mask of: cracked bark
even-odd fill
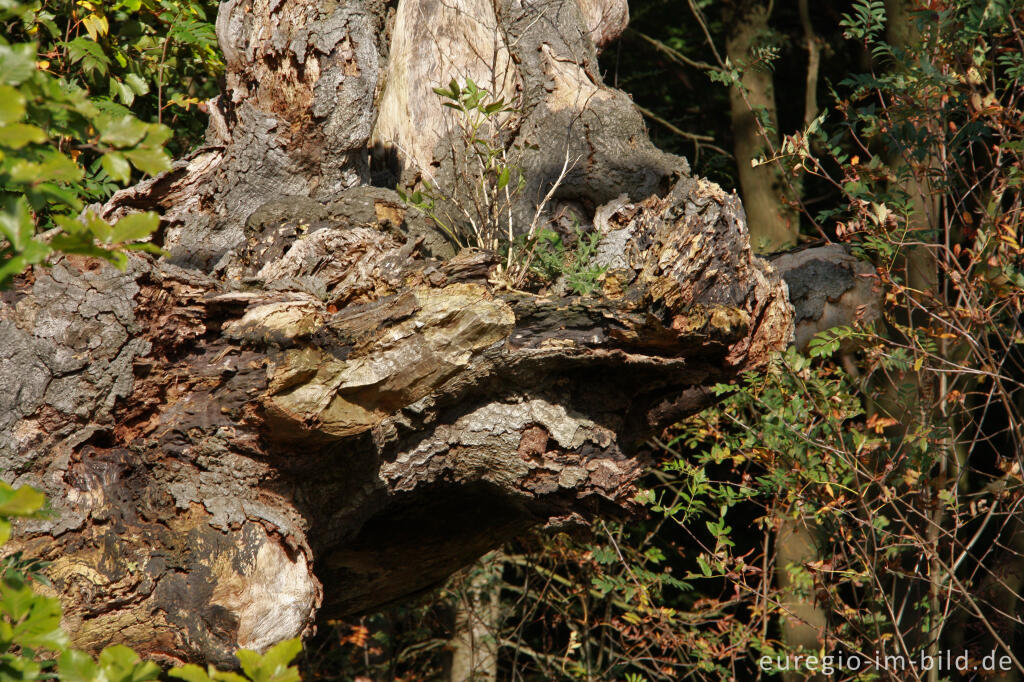
[[[624,3],[512,2],[497,6],[402,0],[393,15],[375,1],[231,0],[221,5],[217,26],[228,67],[225,92],[213,110],[208,144],[166,174],[119,193],[102,209],[108,216],[157,206],[166,214],[158,239],[172,255],[161,262],[134,256],[125,273],[83,258],[66,258],[28,273],[0,299],[0,464],[7,480],[46,491],[55,515],[20,525],[15,547],[53,562],[50,574],[76,645],[94,650],[120,641],[155,659],[230,664],[237,647],[259,648],[309,631],[319,617],[357,613],[421,592],[528,526],[585,523],[588,516],[627,512],[640,464],[637,449],[650,433],[711,400],[703,386],[758,366],[793,338],[793,313],[780,275],[751,253],[743,209],[736,196],[689,174],[683,162],[652,147],[627,95],[604,86],[596,72],[596,44],[612,39],[625,24]],[[496,26],[487,44],[452,42],[445,58],[469,70],[485,62],[515,71],[500,78],[523,99],[517,133],[528,140],[559,139],[584,155],[555,199],[585,216],[584,228],[601,231],[602,290],[588,299],[503,289],[490,282],[495,255],[467,249],[453,256],[425,218],[405,209],[390,189],[371,186],[370,140],[391,150],[400,177],[446,144],[445,111],[429,89],[442,52],[417,33],[426,14],[436,30],[461,6],[461,20]],[[548,189],[566,149],[521,146],[533,194]],[[401,141],[412,124],[420,131],[415,149]],[[415,61],[401,45],[422,50]]]

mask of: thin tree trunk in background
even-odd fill
[[[931,657],[956,646],[978,656],[1012,647],[1021,608],[1021,588],[1024,584],[1024,539],[1019,513],[1012,515],[998,532],[999,561],[989,559],[968,569],[975,577],[971,580],[970,595],[979,604],[982,611],[949,616],[947,592],[951,578],[940,557],[947,541],[942,537],[950,524],[946,504],[935,502],[926,537],[934,552],[929,561],[926,629],[912,623],[905,629],[918,632],[919,639]],[[907,219],[907,240],[926,244],[905,249],[903,268],[911,297],[923,299],[922,309],[934,309],[936,298],[942,306],[953,306],[948,281],[943,281],[940,254],[948,254],[952,236],[933,174],[946,171],[942,112],[925,111],[913,122],[927,131],[935,142],[923,158],[909,158],[897,144],[890,145],[888,164],[902,174],[900,187],[910,199],[911,213]],[[945,490],[956,495],[969,484],[965,471],[967,454],[955,439],[965,425],[947,411],[948,395],[965,387],[952,384],[948,374],[930,375],[923,372],[910,372],[907,381],[911,390],[889,387],[890,411],[904,424],[902,412],[916,409],[924,419],[946,429],[950,435],[936,442],[938,478],[948,480]],[[886,0],[887,40],[896,51],[916,52],[924,39],[919,18],[911,12],[920,5],[910,0]],[[962,340],[940,339],[936,354],[948,362],[957,363],[964,344]],[[1021,679],[1019,669],[996,672],[991,679],[1008,682]],[[918,319],[914,310],[905,319],[911,326],[932,324],[929,319]],[[980,641],[975,631],[971,645],[965,644],[969,631],[984,629],[986,633]],[[938,670],[928,672],[928,682],[939,682]],[[991,629],[971,620],[990,618]],[[916,401],[907,406],[906,395],[911,394]]]
[[[924,299],[941,296],[938,285],[938,265],[934,249],[927,246],[942,238],[937,229],[940,224],[940,202],[923,170],[934,168],[936,159],[930,152],[923,161],[912,162],[897,144],[890,144],[887,164],[902,176],[900,187],[910,199],[911,213],[907,218],[907,240],[926,244],[905,248],[903,255],[904,278],[912,297]],[[904,630],[917,635],[920,640],[914,644],[926,647],[929,656],[939,655],[945,619],[943,612],[942,593],[947,580],[938,557],[940,533],[946,522],[945,505],[936,503],[926,535],[936,554],[929,560],[926,628],[922,629],[913,621]],[[887,410],[902,424],[914,423],[915,418],[906,418],[905,413],[918,411],[926,424],[933,419],[940,424],[945,421],[943,386],[925,372],[909,372],[904,386],[892,385],[885,387]],[[886,39],[896,51],[912,50],[920,45],[922,37],[910,12],[914,5],[913,0],[886,0]],[[958,471],[955,449],[948,438],[937,446],[945,450],[938,463],[940,477],[945,478]],[[924,112],[919,125],[933,128],[941,123],[930,119],[930,112]],[[915,321],[928,325],[928,320],[916,320],[917,311],[910,311],[906,322],[913,326]],[[927,673],[928,682],[937,682],[941,678],[937,669]],[[911,614],[910,619],[919,620],[919,616]]]
[[[906,170],[906,179],[900,184],[912,202],[913,212],[908,223],[908,240],[929,243],[942,236],[938,233],[941,222],[941,201],[923,170],[937,167],[939,162],[934,151],[926,159],[915,162],[914,167],[909,163],[904,152],[897,144],[887,146],[890,153],[889,164],[898,171]],[[910,12],[915,3],[910,0],[885,0],[887,19],[886,31],[888,43],[898,50],[908,50],[921,43],[921,35]],[[907,284],[912,288],[927,295],[937,295],[938,273],[934,249],[926,247],[913,247],[907,250],[906,263]],[[942,123],[928,120],[930,112],[925,112],[925,118],[921,120],[921,125],[933,127]]]
[[[808,54],[808,59],[805,88],[804,126],[810,125],[817,116],[819,111],[817,100],[817,90],[820,70],[821,52],[820,40],[815,33],[810,15],[808,0],[799,0],[798,7],[804,38],[805,48]]]
[[[752,245],[758,252],[769,253],[796,246],[799,230],[799,212],[785,201],[792,193],[779,163],[763,163],[754,167],[752,161],[769,157],[779,145],[778,119],[772,70],[768,64],[756,64],[756,48],[765,43],[769,33],[769,5],[758,0],[738,0],[725,15],[729,29],[726,50],[730,61],[742,69],[742,88],[730,87],[730,104],[734,145],[742,196],[750,227]],[[802,521],[783,514],[776,538],[775,547],[776,580],[780,590],[782,639],[790,649],[814,652],[820,650],[826,620],[824,613],[815,602],[814,591],[800,581],[799,576],[807,574],[802,566],[818,558],[814,535]],[[811,51],[807,82],[816,84],[817,71],[816,52]],[[805,673],[782,673],[787,682],[808,679]],[[808,102],[814,102],[814,93],[807,92]]]
[[[803,518],[794,519],[783,513],[776,537],[775,552],[776,580],[780,591],[781,623],[782,640],[790,651],[802,651],[812,654],[817,652],[822,648],[827,622],[825,613],[816,603],[814,586],[805,566],[820,558],[814,534],[808,526],[814,520]],[[795,682],[799,680],[825,680],[825,675],[812,675],[806,672],[791,671],[782,673],[783,680]]]
[[[452,656],[449,682],[494,682],[497,678],[498,653],[500,637],[500,595],[502,574],[504,566],[501,551],[493,551],[484,556],[458,579],[458,585],[455,589],[455,631],[451,640]]]
[[[741,192],[751,232],[751,243],[757,253],[771,253],[795,246],[799,232],[799,214],[796,208],[786,204],[785,199],[792,194],[779,163],[765,163],[753,168],[752,161],[771,157],[771,151],[779,146],[778,121],[772,70],[767,64],[756,63],[756,50],[769,34],[769,6],[758,0],[738,0],[726,14],[726,23],[729,28],[726,49],[729,60],[742,68],[742,88],[730,87],[730,105],[735,158],[737,163]]]

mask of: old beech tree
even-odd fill
[[[207,144],[158,177],[119,193],[100,210],[108,218],[154,208],[164,215],[156,240],[170,255],[160,260],[135,256],[125,273],[85,258],[67,258],[25,274],[0,300],[0,465],[11,482],[36,486],[51,499],[54,517],[21,525],[15,547],[46,559],[76,644],[93,649],[121,641],[158,660],[230,663],[236,647],[260,648],[309,631],[317,618],[357,613],[432,587],[492,547],[535,524],[559,527],[628,508],[640,464],[636,451],[649,435],[708,401],[707,385],[759,365],[794,338],[794,308],[778,270],[752,254],[744,212],[737,196],[689,173],[686,161],[655,149],[628,95],[603,84],[596,53],[627,25],[625,0],[225,0],[216,27],[228,69],[223,93],[211,105]],[[454,194],[467,178],[458,171],[459,123],[432,88],[452,81],[472,80],[516,106],[504,115],[504,145],[526,182],[511,206],[515,223],[563,218],[602,235],[597,260],[606,270],[597,292],[587,298],[510,289],[492,277],[498,258],[484,250],[454,250],[426,217],[406,207],[392,188],[431,178]],[[853,281],[847,260],[791,259],[797,318],[828,316]]]

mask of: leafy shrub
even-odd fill
[[[561,248],[561,243],[552,242],[550,230],[542,237],[541,219],[545,208],[572,165],[567,153],[560,174],[536,208],[529,225],[516,225],[514,205],[527,184],[522,169],[513,162],[514,150],[508,148],[506,138],[517,110],[502,98],[496,98],[469,78],[463,85],[452,79],[447,87],[433,88],[444,106],[455,111],[461,137],[453,140],[452,157],[455,177],[462,179],[457,187],[443,188],[428,178],[420,181],[420,188],[407,192],[400,186],[396,188],[402,200],[427,215],[460,249],[469,246],[504,253],[504,260],[495,274],[495,281],[511,288],[522,286],[531,272],[539,272],[533,261],[539,252],[547,253]],[[573,290],[592,289],[588,281],[597,275],[583,274],[587,260],[574,261],[579,269],[570,285]],[[596,249],[597,234],[588,240],[591,250]]]
[[[126,0],[107,6],[90,3],[35,3],[7,2],[0,4],[0,23],[4,28],[0,45],[0,287],[8,285],[12,277],[58,252],[97,256],[123,267],[127,249],[158,250],[143,240],[159,225],[157,213],[138,213],[112,224],[83,209],[87,203],[106,199],[120,186],[125,186],[145,174],[154,175],[170,167],[166,145],[181,147],[193,139],[200,118],[186,112],[211,91],[219,64],[211,25],[200,2]],[[168,119],[186,132],[174,139],[171,129],[161,123],[167,108],[176,110]]]
[[[525,183],[521,171],[510,163],[502,138],[514,109],[501,98],[496,99],[485,89],[478,87],[471,78],[461,85],[453,79],[447,87],[434,88],[434,92],[442,99],[442,105],[456,111],[456,123],[460,126],[462,148],[453,151],[458,167],[455,172],[466,179],[466,191],[461,192],[454,188],[447,190],[424,179],[422,189],[407,193],[399,186],[398,191],[401,198],[430,217],[455,244],[461,247],[471,244],[479,248],[497,250],[501,239],[511,240],[513,227],[511,213],[513,197],[521,191]]]
[[[555,231],[548,229],[539,230],[532,241],[525,236],[518,239],[519,250],[530,263],[531,269],[543,282],[555,282],[563,278],[567,289],[576,295],[587,296],[600,289],[599,277],[605,272],[606,268],[593,264],[592,260],[596,254],[601,235],[595,232],[586,233],[577,228],[573,249],[567,249],[560,235]]]

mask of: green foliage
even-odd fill
[[[502,140],[502,133],[514,109],[501,98],[496,99],[485,89],[478,87],[471,78],[461,85],[453,78],[447,88],[434,88],[434,92],[442,99],[442,105],[456,111],[456,121],[462,132],[462,149],[454,150],[457,176],[465,178],[468,192],[453,188],[446,190],[424,179],[421,189],[407,193],[402,187],[396,188],[402,200],[429,216],[458,247],[472,245],[483,249],[498,250],[500,242],[512,240],[512,202],[526,184],[521,170],[510,163],[508,152]]]
[[[502,98],[497,99],[469,79],[463,85],[453,79],[446,88],[433,88],[444,106],[454,111],[463,136],[452,150],[453,170],[457,187],[443,188],[427,179],[422,180],[418,188],[408,192],[401,187],[396,188],[401,199],[429,217],[459,248],[470,246],[501,253],[505,256],[491,279],[509,288],[522,287],[532,273],[547,281],[565,273],[569,290],[585,296],[595,290],[600,269],[588,265],[597,245],[598,235],[578,235],[574,252],[568,254],[556,233],[541,227],[544,208],[573,164],[567,154],[561,172],[538,205],[529,224],[517,225],[516,205],[527,183],[521,168],[511,160],[514,155],[523,151],[508,148],[507,132],[518,111]]]
[[[577,227],[573,248],[567,249],[560,235],[555,231],[548,229],[540,229],[531,245],[525,236],[518,238],[520,252],[532,256],[531,269],[542,281],[552,282],[564,277],[565,287],[576,295],[589,296],[600,288],[599,278],[607,268],[593,264],[591,261],[596,254],[601,235],[596,232],[585,233]]]
[[[119,645],[104,648],[97,661],[84,652],[66,648],[59,656],[57,679],[69,682],[91,682],[95,680],[105,680],[109,682],[141,682],[160,679],[160,668],[152,662],[143,662],[137,654],[129,648]]]
[[[0,674],[10,679],[49,679],[53,661],[36,661],[36,653],[58,653],[68,647],[68,637],[60,627],[61,609],[56,599],[39,595],[32,588],[31,579],[18,570],[20,561],[9,557],[4,561],[0,584]],[[12,518],[37,518],[45,513],[45,497],[33,489],[25,487],[15,489],[0,481],[0,526],[4,543],[9,536]]]
[[[443,106],[454,109],[471,119],[470,124],[475,132],[479,133],[483,123],[491,117],[501,113],[514,111],[513,107],[507,106],[502,97],[494,101],[487,91],[478,87],[472,79],[468,79],[462,87],[456,80],[452,79],[449,84],[448,88],[433,88],[434,92],[445,100]],[[481,145],[485,150],[489,158],[497,156],[496,152],[490,148],[489,140],[474,139],[475,143]]]
[[[217,4],[208,0],[118,0],[111,2],[44,0],[22,10],[22,30],[40,43],[43,68],[88,92],[96,105],[107,113],[125,115],[130,111],[142,120],[166,123],[174,128],[174,136],[168,143],[174,153],[184,152],[200,138],[205,127],[205,118],[197,108],[218,93],[216,79],[223,67],[212,22]]]
[[[811,358],[828,358],[833,356],[839,349],[843,342],[853,339],[870,339],[871,335],[857,330],[850,326],[839,326],[817,334],[809,343],[808,353]]]
[[[219,671],[210,666],[205,670],[196,665],[190,664],[170,671],[169,676],[191,682],[256,682],[298,682],[301,678],[297,668],[289,665],[302,649],[301,640],[293,639],[276,644],[261,655],[253,651],[241,650],[236,653],[244,675],[231,672]]]
[[[874,42],[884,29],[886,21],[886,13],[884,0],[855,0],[852,14],[844,13],[839,23],[844,30],[847,38],[863,41],[867,43]]]
[[[124,267],[127,250],[160,251],[144,240],[157,228],[159,216],[152,212],[129,216],[114,225],[89,211],[82,213],[85,204],[106,199],[119,187],[170,168],[168,148],[189,145],[202,121],[187,111],[215,90],[213,77],[220,67],[212,26],[205,21],[206,8],[193,0],[124,0],[107,5],[83,2],[8,2],[0,6],[0,25],[4,25],[4,37],[0,37],[0,174],[0,287],[7,286],[15,275],[59,252],[99,257]],[[177,137],[161,122],[168,108],[174,113],[167,119],[180,127]]]

